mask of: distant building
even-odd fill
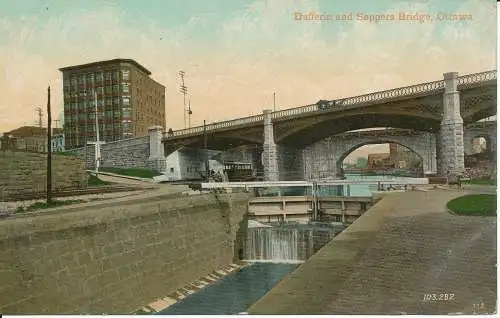
[[[391,159],[390,153],[374,153],[372,154],[368,154],[368,167],[369,169],[388,168],[393,168],[394,164]]]
[[[97,94],[97,105],[99,117],[99,140],[108,142],[147,135],[149,126],[166,126],[165,109],[165,87],[148,76],[152,73],[147,69],[132,59],[114,59],[80,65],[61,68],[63,79],[64,109],[65,148],[70,149],[85,145],[86,141],[96,141],[97,133],[95,121],[95,105],[94,90]]]
[[[9,140],[9,142],[11,149],[32,152],[47,152],[47,128],[42,128],[35,126],[22,126],[22,127],[3,133]],[[52,142],[53,152],[62,151],[60,147],[61,137],[63,141],[64,139],[63,130],[58,128],[53,128],[53,133]],[[56,149],[53,145],[57,145]]]

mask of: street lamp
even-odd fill
[[[97,90],[93,89],[89,91],[90,92],[85,91],[85,97],[87,97],[87,93],[93,95],[94,106],[95,118],[96,141],[95,144],[95,173],[97,176],[99,168],[101,157],[101,150],[100,143],[101,145],[99,130],[99,125],[97,95]],[[87,148],[87,139],[85,142]],[[87,113],[85,113],[86,118],[87,120]],[[86,126],[87,128],[87,123]]]

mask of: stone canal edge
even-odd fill
[[[132,314],[152,314],[161,312],[190,295],[191,295],[203,288],[209,286],[230,274],[242,269],[248,265],[247,263],[232,263],[223,266],[220,268],[196,280],[195,281],[180,288],[162,298],[156,300],[136,311]]]

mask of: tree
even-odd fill
[[[363,168],[367,168],[368,166],[368,159],[363,157],[358,157],[356,160],[356,168],[360,169]]]

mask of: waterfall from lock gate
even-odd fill
[[[245,252],[245,259],[249,261],[256,262],[297,263],[303,262],[314,253],[314,238],[312,229],[302,229],[290,227],[257,227],[248,229]]]

